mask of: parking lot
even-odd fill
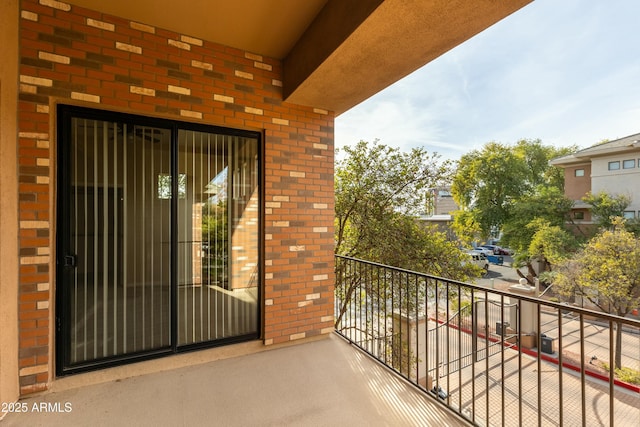
[[[506,290],[510,286],[518,283],[519,277],[516,271],[512,266],[513,260],[512,256],[501,256],[503,259],[503,264],[490,264],[489,270],[485,276],[477,280],[475,283],[481,286],[496,289]]]

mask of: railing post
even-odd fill
[[[337,332],[352,343],[425,392],[432,394],[460,416],[472,423],[482,423],[488,425],[523,424],[529,419],[539,424],[550,423],[585,425],[596,417],[603,420],[608,416],[610,425],[625,424],[627,411],[638,409],[618,397],[619,389],[628,388],[640,392],[635,386],[618,380],[613,369],[608,374],[609,387],[608,414],[605,407],[606,399],[592,391],[601,389],[600,380],[606,379],[587,364],[587,355],[595,355],[604,344],[587,338],[609,335],[608,358],[612,362],[615,355],[615,325],[621,324],[630,329],[627,339],[634,346],[640,333],[640,321],[576,307],[570,307],[578,317],[565,317],[566,306],[556,302],[537,300],[538,289],[524,284],[512,286],[509,293],[434,277],[402,269],[344,257],[337,257],[336,276]],[[542,352],[541,331],[555,331],[559,350],[546,356],[529,350],[537,345]],[[460,310],[455,323],[452,306],[460,309],[463,295],[472,319],[463,323]],[[490,321],[500,327],[501,336],[492,335],[485,327]],[[518,347],[506,345],[508,334],[517,336]],[[371,346],[371,339],[382,337],[379,351]],[[453,285],[457,287],[457,301],[449,299]],[[435,307],[436,327],[428,328]],[[555,371],[557,365],[557,385],[553,384],[551,372]],[[552,315],[550,310],[556,310],[555,321],[545,321]],[[604,319],[608,328],[591,319]],[[636,363],[636,359],[626,354],[629,363]],[[499,304],[499,311],[488,309]],[[603,350],[597,357],[607,358]],[[424,280],[424,297],[420,290]],[[596,384],[592,384],[592,376],[598,379]],[[493,353],[490,349],[499,351],[500,355]],[[446,314],[443,320],[440,311]]]
[[[530,349],[537,346],[539,332],[537,329],[537,304],[525,301],[522,301],[520,305],[520,323],[517,322],[517,319],[511,319],[512,324],[516,324],[520,330],[518,331],[521,338],[521,341],[517,344],[521,347]],[[537,295],[535,287],[526,285],[526,279],[520,279],[520,284],[509,286],[509,291],[514,294],[532,297],[536,297]]]
[[[476,362],[480,360],[478,353],[478,342],[477,344],[478,336],[478,323],[477,316],[478,312],[477,307],[477,301],[473,300],[471,305],[472,309],[471,315],[472,319],[472,352],[474,359]]]

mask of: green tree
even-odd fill
[[[625,210],[631,202],[630,197],[624,194],[614,195],[602,191],[595,194],[589,193],[581,199],[591,206],[591,212],[595,219],[596,224],[600,227],[606,229],[611,229],[613,226],[613,219],[616,217],[622,217]]]
[[[544,270],[550,270],[553,264],[548,256],[551,249],[544,241],[545,236],[574,242],[561,245],[566,249],[576,247],[575,239],[565,229],[573,202],[564,196],[564,170],[549,164],[550,159],[574,152],[578,147],[559,148],[543,145],[541,141],[524,139],[511,146],[492,142],[462,157],[453,180],[452,193],[462,210],[454,215],[454,231],[466,241],[472,239],[481,240],[502,232],[501,243],[517,251],[514,267],[526,266],[528,270],[526,275],[518,270],[518,274],[532,283],[538,274],[531,263],[533,257],[544,262]]]
[[[543,218],[536,218],[523,226],[522,235],[528,236],[526,242],[527,246],[515,255],[513,265],[517,268],[516,272],[521,278],[525,278],[531,285],[535,285],[535,278],[539,279],[541,284],[548,286],[553,276],[553,268],[560,263],[578,249],[580,240],[562,225],[552,224]],[[534,261],[538,262],[539,268],[535,269],[533,265]],[[526,274],[521,271],[522,266],[527,268]]]
[[[391,230],[398,228],[406,230],[406,223],[400,219],[406,216],[413,217],[418,215],[426,205],[426,189],[440,185],[448,180],[450,163],[441,160],[438,154],[429,154],[425,149],[415,148],[408,153],[381,144],[376,140],[372,144],[362,141],[352,147],[348,146],[343,148],[345,158],[336,162],[335,177],[335,189],[336,253],[344,255],[362,257],[379,262],[375,255],[391,236]],[[405,236],[400,231],[396,235]]]
[[[536,217],[523,217],[525,209],[517,207],[518,203],[530,203],[533,197],[540,194],[541,201],[548,195],[540,192],[545,188],[557,190],[557,194],[563,193],[564,182],[562,170],[548,164],[550,159],[575,151],[575,147],[557,149],[551,146],[544,146],[540,140],[522,140],[511,146],[495,142],[486,143],[481,150],[475,150],[463,156],[458,163],[452,186],[452,195],[462,210],[470,213],[466,216],[455,215],[455,226],[457,230],[464,228],[464,224],[475,223],[481,231],[477,238],[486,238],[513,220],[528,223]],[[468,215],[472,217],[471,222]]]
[[[549,165],[549,161],[554,158],[568,154],[577,150],[577,147],[560,148],[544,145],[540,139],[532,140],[523,139],[517,142],[513,149],[514,153],[520,161],[524,162],[527,172],[524,178],[525,194],[529,194],[541,185],[555,187],[564,190],[564,173],[563,169]]]
[[[567,297],[579,296],[588,300],[604,312],[624,317],[634,309],[640,307],[640,240],[631,233],[625,230],[623,226],[624,220],[618,218],[613,220],[613,228],[609,230],[604,230],[591,239],[586,246],[573,257],[563,262],[555,275],[555,285],[559,293]],[[622,326],[618,323],[616,327],[615,368],[621,368]]]
[[[556,186],[549,186],[539,185],[533,194],[526,195],[513,204],[511,217],[503,226],[503,236],[501,240],[503,244],[515,250],[523,259],[534,255],[529,253],[529,249],[533,236],[543,227],[556,226],[564,231],[566,222],[571,220],[569,213],[573,205],[573,201],[565,197],[563,191]]]
[[[343,148],[345,157],[336,163],[335,178],[335,224],[336,254],[360,258],[384,264],[457,280],[468,281],[480,275],[482,270],[471,263],[462,263],[468,259],[466,254],[459,250],[456,243],[448,241],[445,234],[419,223],[416,216],[424,209],[428,188],[438,187],[448,180],[450,164],[446,161],[440,161],[438,154],[430,154],[422,149],[413,149],[407,153],[376,142],[370,143],[361,140],[356,146]],[[361,277],[341,271],[338,263],[336,274],[339,283],[336,292],[344,307],[358,289],[366,286]],[[390,289],[366,289],[367,294],[379,293],[383,300]],[[340,324],[343,313],[336,315],[336,325]]]
[[[625,223],[625,229],[630,232],[634,234],[636,237],[640,237],[640,217],[635,217],[637,218],[628,219]]]
[[[528,267],[529,277],[526,278],[531,281],[534,276],[538,276],[543,284],[548,284],[547,275],[544,274],[552,271],[556,265],[561,264],[564,260],[578,249],[578,241],[574,235],[559,225],[552,225],[542,219],[536,219],[527,225],[527,228],[536,230],[531,237],[529,245],[526,252],[527,257],[524,261]],[[531,259],[536,259],[542,262],[543,266],[542,271],[537,275],[531,265]],[[522,275],[518,269],[518,274]]]
[[[456,236],[464,246],[470,246],[472,242],[476,240],[479,235],[481,235],[481,229],[480,225],[476,220],[473,212],[466,210],[458,210],[453,213],[453,221],[451,226]]]
[[[463,211],[467,211],[478,226],[483,237],[488,237],[493,229],[500,228],[510,215],[511,202],[516,197],[520,197],[524,190],[524,186],[520,185],[519,181],[525,181],[517,178],[526,176],[526,168],[524,163],[519,161],[514,152],[503,144],[493,142],[485,145],[481,151],[475,150],[461,157],[452,185],[452,196]],[[463,217],[455,216],[455,221]],[[469,222],[469,218],[465,218],[465,222]]]

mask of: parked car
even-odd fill
[[[497,251],[497,246],[495,245],[485,244],[487,245],[481,245],[477,248],[483,248],[487,249],[492,252],[490,253],[493,255],[497,255],[500,253],[498,252]]]
[[[492,251],[494,255],[511,255],[510,251],[497,245],[492,245],[489,244],[485,245],[481,245],[480,247],[488,249]]]
[[[479,267],[484,269],[486,273],[489,268],[489,262],[487,256],[483,253],[479,251],[474,250],[470,250],[466,252],[470,258],[469,262],[470,262]]]
[[[483,253],[485,256],[494,255],[493,249],[490,249],[486,247],[480,246],[478,246],[471,249],[473,251],[475,251]]]
[[[505,248],[504,246],[501,246],[502,249],[505,253],[505,255],[513,256],[514,252],[515,252],[514,250],[509,248]]]
[[[514,251],[512,249],[504,247],[501,247],[501,248],[505,255],[513,256],[514,255]]]
[[[496,245],[496,250],[498,250],[500,255],[509,255],[509,256],[513,255],[513,250],[500,246]]]

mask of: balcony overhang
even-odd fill
[[[527,4],[533,0],[515,0],[500,2],[493,0],[363,0],[355,1],[333,0],[185,0],[181,1],[169,0],[69,0],[69,3],[248,51],[283,61],[284,69],[283,95],[286,102],[322,108],[340,114],[368,98]]]
[[[531,0],[521,0],[505,2],[482,0],[470,2],[462,0],[448,1],[366,0],[353,7],[352,2],[330,1],[286,58],[284,64],[284,90],[286,100],[298,104],[319,106],[340,113],[344,112],[448,51],[527,4]]]

